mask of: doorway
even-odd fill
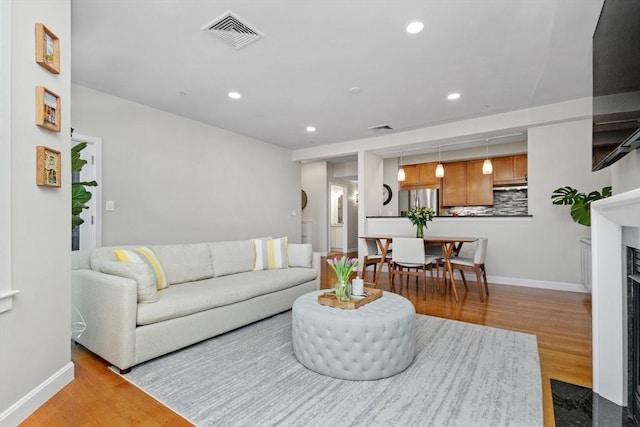
[[[81,217],[85,222],[79,226],[72,229],[72,250],[87,250],[96,248],[101,246],[101,198],[102,186],[101,166],[102,140],[101,138],[78,134],[74,134],[71,138],[70,148],[82,142],[86,142],[88,146],[80,152],[81,158],[87,161],[81,171],[72,173],[72,183],[83,181],[94,181],[98,182],[98,187],[85,187],[92,195],[91,199],[85,204],[89,207],[82,211]]]
[[[341,184],[330,183],[330,213],[329,222],[330,226],[329,247],[331,252],[341,252],[343,253],[347,251],[347,239],[348,235],[347,228],[347,203],[345,203],[345,195],[347,194],[348,188]]]

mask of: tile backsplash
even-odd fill
[[[494,190],[494,206],[469,206],[451,207],[447,209],[448,215],[472,216],[475,215],[524,215],[528,214],[528,202],[527,189],[518,188],[511,190]]]

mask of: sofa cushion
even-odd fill
[[[154,274],[148,265],[141,263],[118,262],[114,261],[112,262],[105,262],[101,264],[101,270],[103,273],[115,275],[132,279],[137,282],[137,303],[152,303],[158,301],[158,293],[156,285],[156,280]]]
[[[254,266],[255,258],[255,252],[254,245],[252,240],[239,240],[233,241],[213,242],[208,244],[211,252],[213,267],[215,277],[225,276],[231,274],[252,271]]]
[[[214,275],[211,254],[208,244],[204,243],[197,244],[185,244],[165,245],[149,246],[158,258],[165,272],[169,284],[175,284],[193,281],[213,277]]]
[[[114,249],[133,249],[137,246],[122,246],[116,247],[110,246],[108,247],[102,247],[96,248],[91,252],[90,259],[91,269],[95,271],[101,272],[102,265],[106,262],[116,262],[117,260],[115,256]]]
[[[287,247],[288,239],[286,236],[278,239],[253,239],[256,256],[255,255],[255,261],[254,270],[277,269],[288,268],[288,262]]]
[[[158,290],[165,289],[169,285],[166,279],[166,275],[162,266],[155,254],[148,247],[139,247],[132,250],[128,249],[115,249],[114,252],[116,260],[120,262],[145,264],[149,266],[155,277],[155,282]]]
[[[138,325],[146,325],[203,311],[213,308],[247,300],[254,297],[282,290],[315,280],[317,273],[316,269],[298,268],[288,268],[290,269],[264,270],[241,273],[175,285],[168,288],[159,293],[159,301],[153,304],[138,304],[137,321]]]
[[[288,259],[289,267],[297,267],[312,268],[313,255],[313,251],[312,244],[303,244],[289,243],[287,251],[288,253]]]

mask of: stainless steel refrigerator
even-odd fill
[[[401,216],[405,216],[407,211],[416,206],[425,207],[431,207],[435,212],[436,216],[439,215],[438,208],[438,189],[420,189],[418,190],[403,190],[399,191],[399,208]]]

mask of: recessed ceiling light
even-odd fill
[[[418,33],[422,31],[424,27],[423,23],[419,21],[415,21],[407,25],[406,30],[409,34],[414,34]]]
[[[241,98],[241,94],[237,92],[229,92],[228,94],[229,98],[235,99],[239,99]]]
[[[447,99],[452,100],[456,100],[460,98],[460,93],[452,93],[447,96]]]
[[[315,132],[316,130],[317,129],[313,126],[309,126],[306,128],[307,132]]]
[[[349,89],[350,93],[355,94],[357,94],[361,92],[361,88],[359,87],[352,87]]]

